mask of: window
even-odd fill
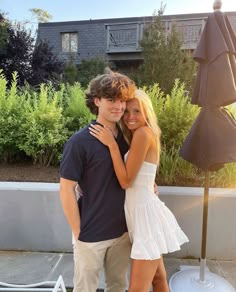
[[[78,33],[74,32],[72,33],[63,33],[61,34],[62,46],[62,51],[67,53],[76,52],[78,51]]]

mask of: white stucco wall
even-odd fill
[[[52,251],[72,252],[71,239],[71,233],[62,210],[59,197],[59,184],[47,183],[30,183],[0,182],[0,250]],[[234,230],[234,225],[236,221],[236,189],[210,189],[210,195],[208,221],[207,258],[212,259],[236,259],[236,233]],[[180,251],[169,255],[177,257],[200,257],[201,247],[202,219],[203,197],[203,188],[161,187],[159,187],[159,191],[160,197],[175,215],[180,225],[191,241],[184,245]]]

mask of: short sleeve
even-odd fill
[[[72,138],[68,140],[64,147],[62,159],[60,165],[60,177],[70,180],[78,182],[80,182],[83,171],[83,160],[84,156],[83,154],[83,150],[81,146],[78,142],[78,140],[74,139]]]

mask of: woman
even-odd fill
[[[132,244],[131,256],[132,260],[130,279],[129,292],[137,291],[144,292],[148,291],[152,283],[154,292],[167,292],[169,291],[162,254],[175,251],[180,249],[180,245],[189,240],[179,226],[174,216],[170,211],[158,197],[154,195],[153,188],[157,168],[159,163],[160,149],[160,132],[150,98],[146,95],[145,91],[137,90],[134,99],[127,102],[126,109],[121,122],[121,126],[125,137],[130,144],[130,151],[126,154],[124,163],[119,151],[116,141],[111,131],[107,128],[100,125],[91,125],[90,133],[104,144],[108,146],[111,156],[117,177],[122,188],[126,189],[125,212],[129,234]]]

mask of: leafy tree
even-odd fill
[[[58,60],[57,56],[53,53],[52,48],[46,41],[40,41],[40,42],[36,44],[32,57],[32,76],[30,82],[30,84],[35,85],[37,85],[41,83],[48,83],[48,81],[55,83],[60,80],[60,75],[62,72],[63,67],[63,63],[62,62]]]
[[[0,12],[0,56],[5,53],[6,49],[7,41],[8,37],[8,33],[7,29],[8,30],[9,23],[6,18],[5,20],[3,13],[2,15]]]
[[[31,9],[30,10],[30,11],[35,19],[36,18],[37,18],[37,22],[47,22],[52,19],[52,15],[51,15],[45,10],[37,8],[33,8]]]
[[[65,64],[64,69],[64,82],[69,83],[71,85],[72,85],[79,80],[78,69],[77,65],[71,60]]]
[[[82,87],[87,87],[87,86],[91,79],[95,77],[100,74],[103,74],[105,69],[107,65],[102,59],[96,58],[92,58],[94,59],[86,60],[82,60],[81,63],[78,68],[79,82],[80,83]]]
[[[6,19],[4,14],[0,14],[0,67],[8,82],[8,87],[11,84],[13,73],[17,71],[18,81],[18,85],[21,86],[27,83],[34,85],[50,81],[55,84],[60,79],[60,75],[62,72],[63,65],[52,52],[52,48],[45,41],[41,41],[34,44],[34,39],[30,30],[26,29],[26,24],[18,23],[12,24]],[[46,12],[43,14],[41,9],[31,9],[36,14],[44,15],[46,21]]]
[[[181,82],[185,82],[187,90],[191,90],[192,81],[195,70],[195,66],[194,62],[187,52],[181,50],[182,42],[174,26],[171,31],[167,36],[161,18],[164,12],[164,8],[162,5],[157,15],[155,12],[154,14],[152,23],[145,28],[143,38],[141,42],[141,45],[143,49],[144,62],[139,68],[136,80],[139,84],[151,85],[158,82],[160,86],[166,93],[170,93],[172,87],[176,78],[180,78]]]
[[[34,40],[31,35],[31,32],[26,30],[20,23],[16,23],[14,26],[11,24],[7,26],[6,30],[7,34],[7,38],[5,48],[0,55],[0,66],[9,83],[11,82],[13,72],[18,72],[18,84],[23,85],[25,81],[30,79],[31,73],[31,60],[33,45]]]
[[[100,74],[103,74],[105,69],[107,66],[106,62],[99,58],[94,58],[87,60],[83,59],[79,65],[77,66],[74,61],[72,56],[71,59],[68,63],[65,64],[64,71],[64,82],[66,82],[70,84],[74,84],[75,82],[79,82],[82,87],[86,88],[91,79],[95,77]]]

